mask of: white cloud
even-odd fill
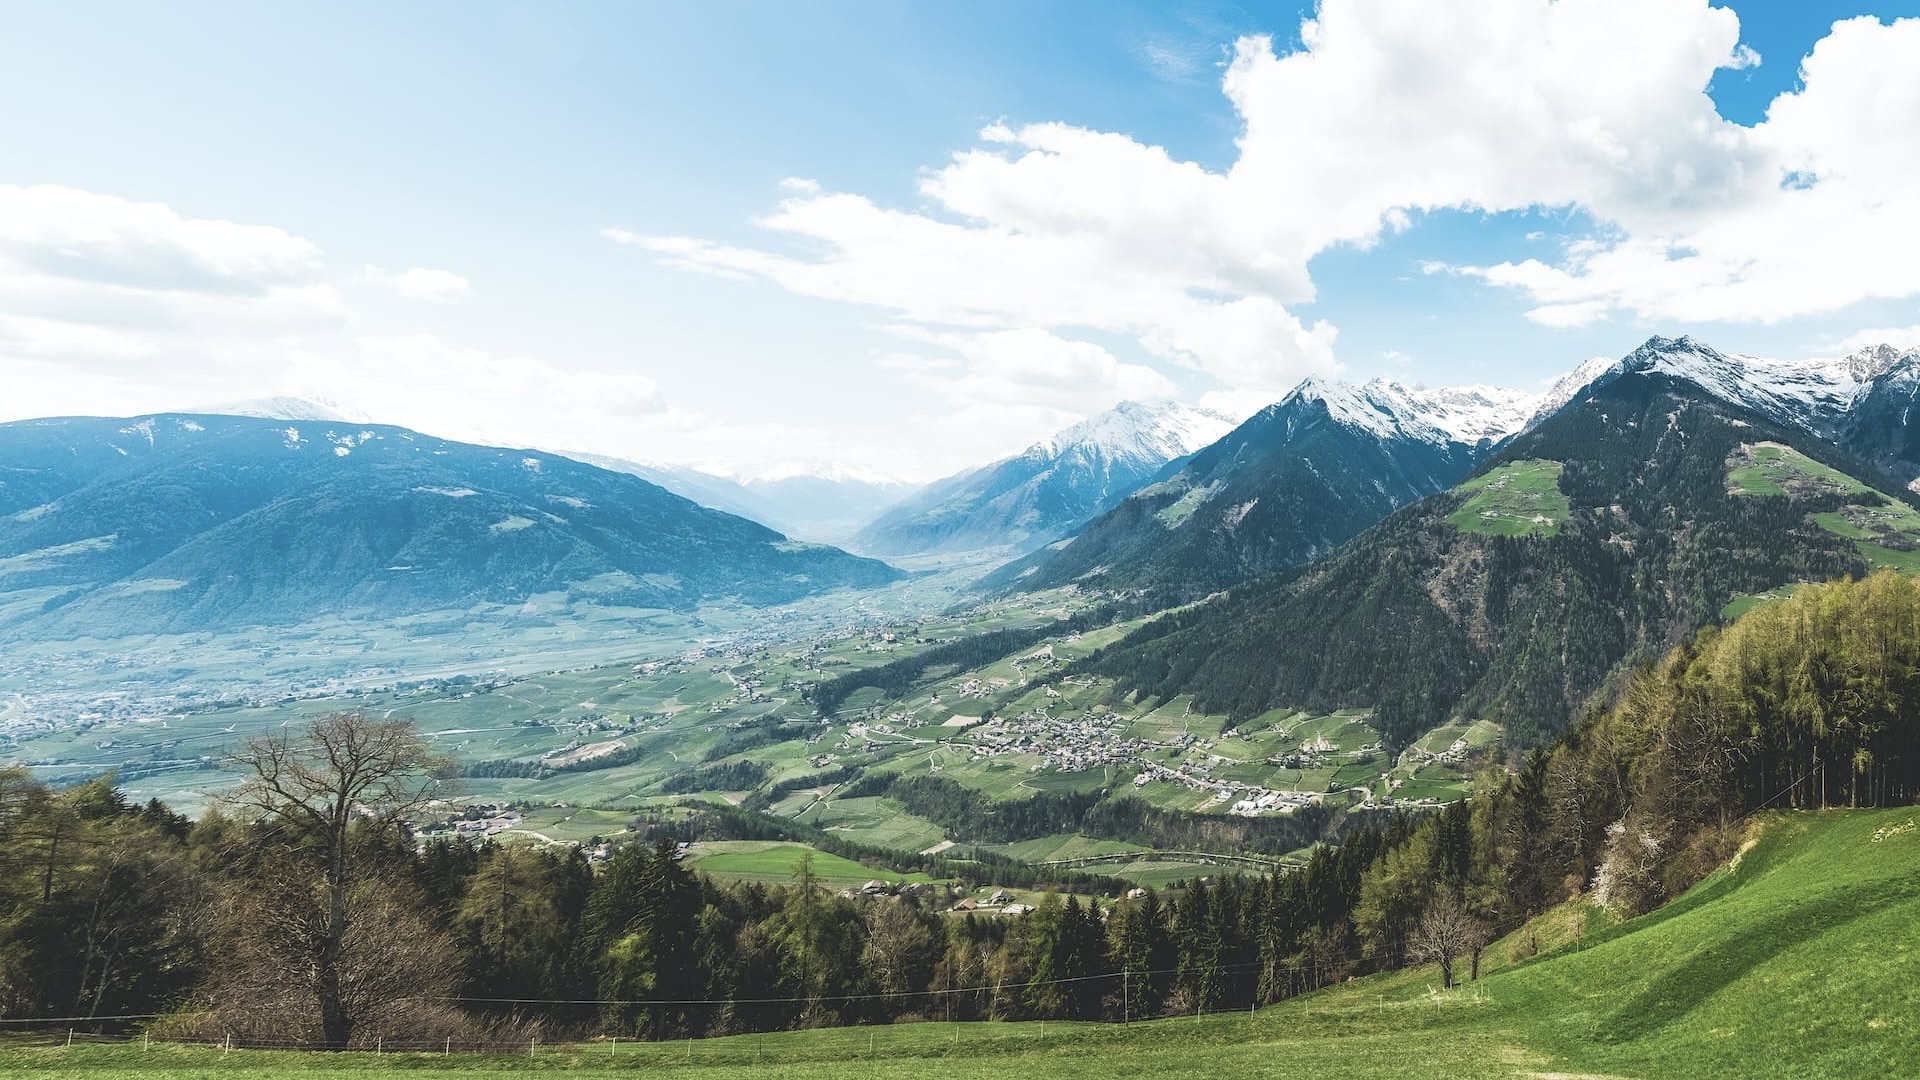
[[[444,270],[416,267],[400,271],[392,271],[373,265],[366,265],[362,272],[363,280],[407,297],[443,303],[452,303],[464,299],[471,285],[466,277]]]
[[[1842,356],[1867,348],[1880,345],[1888,345],[1901,350],[1920,348],[1920,323],[1912,326],[1875,328],[1858,331],[1830,345],[1823,351],[1831,355]]]
[[[336,400],[353,412],[451,437],[524,444],[575,445],[601,439],[617,442],[641,420],[650,431],[683,430],[699,420],[669,407],[655,381],[637,373],[603,371],[466,347],[425,332],[384,332],[366,325],[345,302],[315,243],[273,227],[191,218],[170,207],[68,188],[0,186],[0,387],[0,420],[55,413],[126,414],[282,395]],[[364,267],[353,280],[429,299],[455,299],[465,290],[466,280],[443,270]]]
[[[339,334],[354,318],[326,274],[318,245],[278,228],[187,216],[164,204],[138,201],[66,187],[0,185],[0,387],[0,420],[52,414],[118,414],[254,395],[237,387],[271,375],[274,360],[299,338]]]
[[[1293,313],[1316,296],[1309,261],[1335,246],[1366,247],[1430,210],[1581,210],[1595,230],[1566,243],[1555,261],[1421,269],[1469,274],[1531,297],[1537,323],[1581,326],[1625,312],[1649,319],[1764,321],[1838,309],[1861,299],[1920,293],[1920,262],[1887,238],[1920,235],[1920,35],[1920,20],[1842,22],[1805,62],[1800,90],[1776,99],[1765,123],[1751,128],[1724,120],[1705,91],[1716,72],[1758,64],[1731,10],[1700,0],[1490,0],[1463,6],[1404,0],[1323,0],[1295,52],[1278,56],[1265,36],[1238,40],[1222,86],[1244,125],[1235,162],[1215,172],[1126,136],[1053,123],[987,126],[977,144],[921,177],[922,208],[898,209],[798,180],[760,225],[780,239],[761,248],[611,229],[608,238],[645,249],[666,264],[730,278],[767,280],[798,294],[879,308],[926,327],[988,332],[1039,329],[1063,339],[1094,332],[1132,337],[1149,357],[1206,373],[1224,389],[1258,397],[1310,373],[1335,371],[1335,327]]]
[[[321,266],[319,249],[309,241],[273,227],[185,217],[163,203],[133,201],[68,187],[0,185],[0,266],[11,273],[144,291],[260,295],[278,286],[311,279]]]
[[[939,332],[904,325],[896,329],[908,339],[950,350],[959,360],[902,353],[881,357],[881,365],[899,370],[958,405],[1033,405],[1079,415],[1102,411],[1125,399],[1142,400],[1171,397],[1176,389],[1172,382],[1150,366],[1122,363],[1105,349],[1089,342],[1064,339],[1039,328],[978,332]]]
[[[1742,163],[1732,186],[1678,214],[1603,239],[1570,241],[1557,265],[1535,259],[1462,270],[1522,292],[1538,305],[1529,317],[1548,325],[1582,325],[1621,311],[1656,320],[1774,323],[1795,317],[1836,311],[1863,300],[1906,297],[1920,293],[1920,263],[1889,238],[1920,235],[1920,186],[1911,182],[1920,164],[1920,20],[1907,19],[1888,25],[1865,17],[1837,23],[1800,66],[1800,89],[1775,98],[1764,122],[1753,128],[1731,128],[1725,141],[1730,157]]]

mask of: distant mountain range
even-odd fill
[[[1124,402],[1113,409],[1067,429],[1018,455],[935,482],[886,511],[860,530],[849,542],[853,549],[882,556],[998,549],[1028,550],[1059,539],[1120,502],[1172,462],[1211,443],[1232,428],[1231,422],[1220,414],[1171,403],[1149,404]]]
[[[828,547],[793,541],[762,525],[697,505],[650,482],[548,453],[461,444],[389,426],[209,415],[163,414],[126,419],[60,418],[0,424],[0,633],[48,635],[180,631],[295,622],[322,615],[385,616],[490,603],[572,603],[682,609],[723,597],[769,605],[836,588],[879,586],[902,576],[895,568]]]
[[[1393,511],[1458,483],[1491,451],[1526,425],[1542,402],[1538,397],[1490,387],[1418,389],[1379,379],[1362,385],[1311,378],[1151,485],[1144,487],[1063,543],[1020,560],[986,578],[988,589],[1034,590],[1075,583],[1106,588],[1155,588],[1177,598],[1195,597],[1265,574],[1286,570],[1326,554]]]
[[[1620,361],[1593,360],[1560,379],[1544,395],[1487,387],[1421,389],[1379,379],[1360,385],[1311,378],[1157,483],[1145,487],[1068,540],[1014,562],[983,579],[987,591],[1030,591],[1077,583],[1095,587],[1156,589],[1173,599],[1188,599],[1317,560],[1398,509],[1453,486],[1522,432],[1552,416],[1590,386],[1627,372],[1664,371],[1698,385],[1719,399],[1834,445],[1908,485],[1920,485],[1920,436],[1907,422],[1920,396],[1920,351],[1878,346],[1832,360],[1788,361],[1729,356],[1695,340],[1656,338]]]
[[[1498,447],[1464,484],[1399,511],[1327,557],[1284,574],[1247,582],[1216,601],[1158,621],[1098,657],[1093,666],[1130,689],[1160,697],[1192,693],[1195,707],[1247,719],[1275,707],[1366,706],[1391,745],[1400,746],[1449,715],[1498,719],[1515,745],[1536,745],[1566,728],[1586,701],[1634,662],[1654,657],[1704,625],[1793,583],[1862,574],[1877,566],[1920,571],[1920,515],[1899,477],[1914,468],[1901,423],[1888,422],[1920,356],[1878,350],[1833,363],[1793,365],[1728,357],[1691,339],[1654,338],[1618,363],[1602,366],[1565,404]]]
[[[636,475],[699,504],[760,522],[789,536],[824,543],[843,543],[875,516],[919,488],[915,484],[881,476],[826,469],[811,471],[791,467],[744,479],[725,477],[685,466],[641,463],[602,455],[569,452],[572,458],[608,469]]]

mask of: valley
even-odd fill
[[[1695,343],[1657,338],[1510,438],[1437,446],[1407,433],[1453,430],[1380,409],[1484,406],[1509,417],[1526,401],[1319,386],[1176,467],[1080,534],[1115,538],[1112,569],[1044,589],[1035,580],[1079,540],[1004,564],[1005,551],[931,551],[884,565],[727,519],[717,553],[663,548],[643,527],[533,509],[643,481],[459,450],[499,483],[496,506],[474,517],[458,473],[425,493],[384,488],[408,507],[402,546],[427,556],[449,537],[448,587],[406,597],[362,589],[368,550],[320,559],[350,599],[319,618],[248,621],[288,607],[247,599],[277,587],[248,568],[177,590],[112,544],[31,531],[77,514],[60,496],[20,511],[0,680],[0,812],[0,852],[48,870],[0,895],[52,921],[17,940],[53,950],[94,924],[53,915],[82,909],[156,947],[138,970],[282,979],[306,962],[248,951],[297,947],[257,934],[259,903],[322,926],[311,845],[344,842],[340,865],[373,874],[342,902],[368,927],[340,948],[419,986],[338,1031],[303,1020],[299,1044],[383,1048],[389,1026],[443,1024],[443,1051],[510,1031],[537,1052],[541,1032],[725,1040],[741,1031],[916,1023],[936,999],[966,1022],[1119,1020],[1294,1008],[1355,993],[1446,1009],[1481,1005],[1504,986],[1535,999],[1479,1033],[1529,1062],[1619,1060],[1541,1033],[1570,1014],[1539,1001],[1587,1001],[1542,971],[1574,971],[1637,921],[1649,941],[1734,886],[1750,841],[1791,835],[1777,808],[1910,804],[1917,750],[1908,716],[1920,509],[1894,480],[1822,439],[1707,387],[1716,360]],[[1315,557],[1289,522],[1253,510],[1307,472],[1311,500],[1346,500],[1356,536]],[[1665,1053],[1674,997],[1735,970],[1683,963],[1608,1019]],[[288,799],[287,778],[322,789],[359,747],[400,755],[367,796],[325,802],[346,824],[305,833],[329,811]],[[695,566],[718,594],[692,595],[662,573],[640,593],[597,587],[601,557]],[[282,1029],[274,1008],[211,980],[222,1025],[255,1044]],[[174,593],[195,591],[249,617],[182,632]],[[174,998],[100,968],[96,994],[155,1004]],[[1271,540],[1307,562],[1269,574],[1238,561]],[[146,543],[196,549],[191,567],[212,550],[202,529],[152,530]],[[202,1030],[210,1013],[142,1017],[163,1040]],[[1243,467],[1262,428],[1312,431],[1264,449],[1274,468]],[[211,923],[154,923],[219,887]],[[548,512],[547,554],[500,549]],[[1436,490],[1396,508],[1378,469]],[[514,587],[470,589],[474,561],[506,568]],[[632,489],[684,524],[691,505],[648,487]],[[421,995],[460,987],[460,1008],[434,1013]],[[1225,534],[1238,554],[1181,562],[1180,543],[1218,553]],[[264,447],[283,468],[312,469],[285,442]],[[787,557],[855,576],[816,583]],[[231,853],[272,861],[274,874],[235,870]],[[1849,690],[1805,690],[1807,664]],[[74,603],[33,606],[49,586],[78,591]],[[1876,878],[1835,899],[1895,896]],[[1381,455],[1319,456],[1381,438]],[[403,445],[395,469],[414,479],[421,465]],[[1441,987],[1413,988],[1437,959]],[[1908,828],[1887,817],[1874,844]]]
[[[937,825],[888,797],[839,794],[891,778],[938,778],[999,805],[1047,793],[1134,800],[1173,813],[1246,818],[1287,814],[1304,806],[1369,810],[1458,799],[1499,738],[1491,724],[1445,726],[1390,761],[1363,708],[1321,714],[1283,709],[1229,730],[1222,716],[1193,710],[1190,699],[1126,700],[1107,679],[1064,672],[1144,622],[1128,619],[1085,632],[1043,633],[1097,601],[1072,589],[979,605],[962,615],[909,617],[900,609],[947,595],[948,585],[927,578],[885,596],[863,595],[752,614],[705,610],[696,620],[661,612],[654,627],[618,618],[551,628],[552,642],[508,625],[496,639],[464,631],[476,651],[511,634],[526,650],[474,672],[442,653],[440,670],[417,662],[434,656],[413,625],[386,628],[393,641],[337,630],[234,653],[227,668],[205,663],[221,640],[149,644],[151,670],[129,652],[112,691],[85,682],[66,693],[16,694],[0,722],[0,746],[52,781],[114,770],[127,797],[190,808],[209,804],[236,781],[222,756],[243,741],[344,709],[408,718],[462,773],[445,813],[469,804],[512,809],[522,820],[491,835],[545,844],[618,838],[639,816],[712,800],[734,806],[757,797],[768,814],[872,850],[906,856],[960,844],[1046,865],[1102,858],[1097,871],[1159,884],[1195,873],[1200,862],[1160,859],[1145,843],[1077,837],[1069,820],[1009,840]],[[1039,635],[1035,641],[969,669],[935,669],[898,698],[871,687],[855,692],[824,718],[806,700],[816,682],[890,663],[981,634],[1009,629]],[[318,668],[263,693],[259,674],[283,649],[317,664],[378,655],[383,666]],[[159,694],[167,647],[197,649],[204,688]],[[27,686],[44,671],[26,663],[11,676]],[[699,644],[671,646],[676,634],[698,633]],[[75,674],[93,658],[74,654]],[[544,667],[562,656],[574,666]]]

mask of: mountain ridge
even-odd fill
[[[157,414],[131,418],[53,418],[0,425],[0,620],[7,633],[73,634],[108,623],[144,632],[282,624],[321,614],[388,616],[481,603],[522,603],[552,593],[551,601],[681,609],[721,597],[770,604],[846,585],[881,585],[902,576],[890,566],[817,545],[797,543],[757,523],[704,508],[645,481],[541,451],[472,446],[385,425],[323,424],[204,414]]]
[[[1280,706],[1371,706],[1390,744],[1400,745],[1450,714],[1500,719],[1514,745],[1536,745],[1565,728],[1582,704],[1633,656],[1656,654],[1712,620],[1735,598],[1792,583],[1864,573],[1875,551],[1895,558],[1911,540],[1874,522],[1907,519],[1896,511],[1873,512],[1906,496],[1889,478],[1805,431],[1718,396],[1686,373],[1695,342],[1657,338],[1649,353],[1590,384],[1557,414],[1509,442],[1474,471],[1495,481],[1455,489],[1397,511],[1327,560],[1236,589],[1226,597],[1138,632],[1090,667],[1159,698],[1192,691],[1196,707],[1246,718]],[[1812,464],[1777,494],[1743,490],[1732,480],[1743,447],[1786,447]],[[1552,477],[1539,499],[1560,499],[1560,518],[1533,509],[1512,515],[1469,505],[1488,486],[1503,489],[1487,505],[1520,498],[1526,474]]]
[[[1112,410],[1081,422],[1029,447],[1021,453],[935,482],[873,519],[852,538],[851,547],[874,554],[920,554],[1001,548],[1030,549],[1055,540],[1127,496],[1173,461],[1208,444],[1231,425],[1222,415],[1173,403],[1122,402]]]

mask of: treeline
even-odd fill
[[[1085,871],[1030,864],[990,850],[958,847],[933,855],[893,851],[849,841],[839,833],[738,807],[705,803],[677,809],[673,816],[656,810],[634,822],[635,833],[644,841],[782,840],[805,844],[883,872],[922,873],[930,877],[972,885],[989,883],[1011,887],[1086,893],[1115,893],[1128,887],[1122,880]]]
[[[662,791],[667,794],[680,794],[702,791],[734,791],[752,789],[765,781],[768,775],[768,767],[762,763],[745,760],[717,765],[706,765],[672,775],[662,784]]]
[[[1810,587],[1757,609],[1724,630],[1709,629],[1633,675],[1611,709],[1595,712],[1552,748],[1535,752],[1512,777],[1496,770],[1482,776],[1472,796],[1423,823],[1367,871],[1352,919],[1364,954],[1393,963],[1421,957],[1439,910],[1459,941],[1479,942],[1583,891],[1623,915],[1641,914],[1678,895],[1732,856],[1746,837],[1748,814],[1763,808],[1911,804],[1920,793],[1920,582],[1883,572],[1866,579]]]
[[[777,716],[764,716],[726,728],[719,739],[703,754],[703,761],[712,762],[741,753],[801,737],[806,729],[798,724],[790,724]]]
[[[479,1014],[536,1015],[554,1029],[621,1033],[627,1037],[672,1038],[830,1025],[941,1019],[1120,1019],[1245,1007],[1303,992],[1371,966],[1356,954],[1345,916],[1358,903],[1366,866],[1400,836],[1370,831],[1340,849],[1325,848],[1298,874],[1199,882],[1171,897],[1149,891],[1115,900],[1048,893],[1023,917],[942,914],[951,897],[846,896],[821,888],[803,860],[789,885],[727,883],[687,871],[669,843],[625,848],[598,874],[583,874],[576,859],[519,848],[447,849],[424,857],[438,872],[430,884],[465,972],[464,996]],[[518,905],[512,920],[493,915],[509,899]]]
[[[475,778],[514,778],[543,779],[557,774],[606,770],[660,757],[669,740],[661,735],[642,737],[628,735],[623,746],[589,757],[565,762],[550,758],[531,761],[519,759],[496,759],[463,763],[459,768],[460,775]],[[740,753],[798,738],[803,734],[803,726],[787,723],[777,716],[765,716],[724,729],[718,739],[702,756],[703,763],[712,763]],[[706,790],[736,790],[754,787],[765,780],[764,767],[749,763],[737,763],[698,769],[668,779],[663,790],[670,794]],[[691,784],[686,777],[696,774],[739,780],[748,777],[756,767],[761,773],[747,782]]]
[[[1194,849],[1280,855],[1336,838],[1364,818],[1337,807],[1310,805],[1289,814],[1250,818],[1190,813],[1159,808],[1133,796],[1111,798],[1107,792],[1066,793],[1042,792],[1021,800],[995,801],[979,791],[939,776],[872,773],[848,786],[838,797],[883,795],[899,800],[908,812],[938,824],[947,836],[968,843],[1007,844],[1058,834],[1066,827],[1089,837],[1122,841],[1156,849]]]
[[[219,811],[192,823],[156,805],[129,806],[104,779],[57,793],[14,769],[0,771],[0,1017],[102,1017],[93,1027],[124,1030],[132,1016],[165,1033],[233,1032],[248,1040],[322,1045],[607,1033],[653,1038],[926,1018],[1093,1018],[1240,1007],[1343,977],[1355,957],[1327,947],[1340,933],[1313,935],[1311,924],[1351,906],[1364,865],[1389,839],[1372,831],[1339,848],[1322,848],[1300,874],[1198,883],[1172,901],[1150,892],[1115,900],[1123,885],[1084,874],[1100,894],[1047,893],[1026,917],[946,913],[957,898],[941,886],[923,896],[846,896],[821,887],[804,858],[787,885],[723,882],[688,871],[671,836],[623,847],[597,871],[579,851],[437,840],[421,846],[360,820],[343,836],[350,924],[332,946],[330,978],[316,983],[308,952],[324,925],[327,837],[289,837],[290,818],[251,825]],[[928,861],[928,870],[1009,886],[1009,860]],[[339,1016],[328,1016],[325,985],[340,991]]]

